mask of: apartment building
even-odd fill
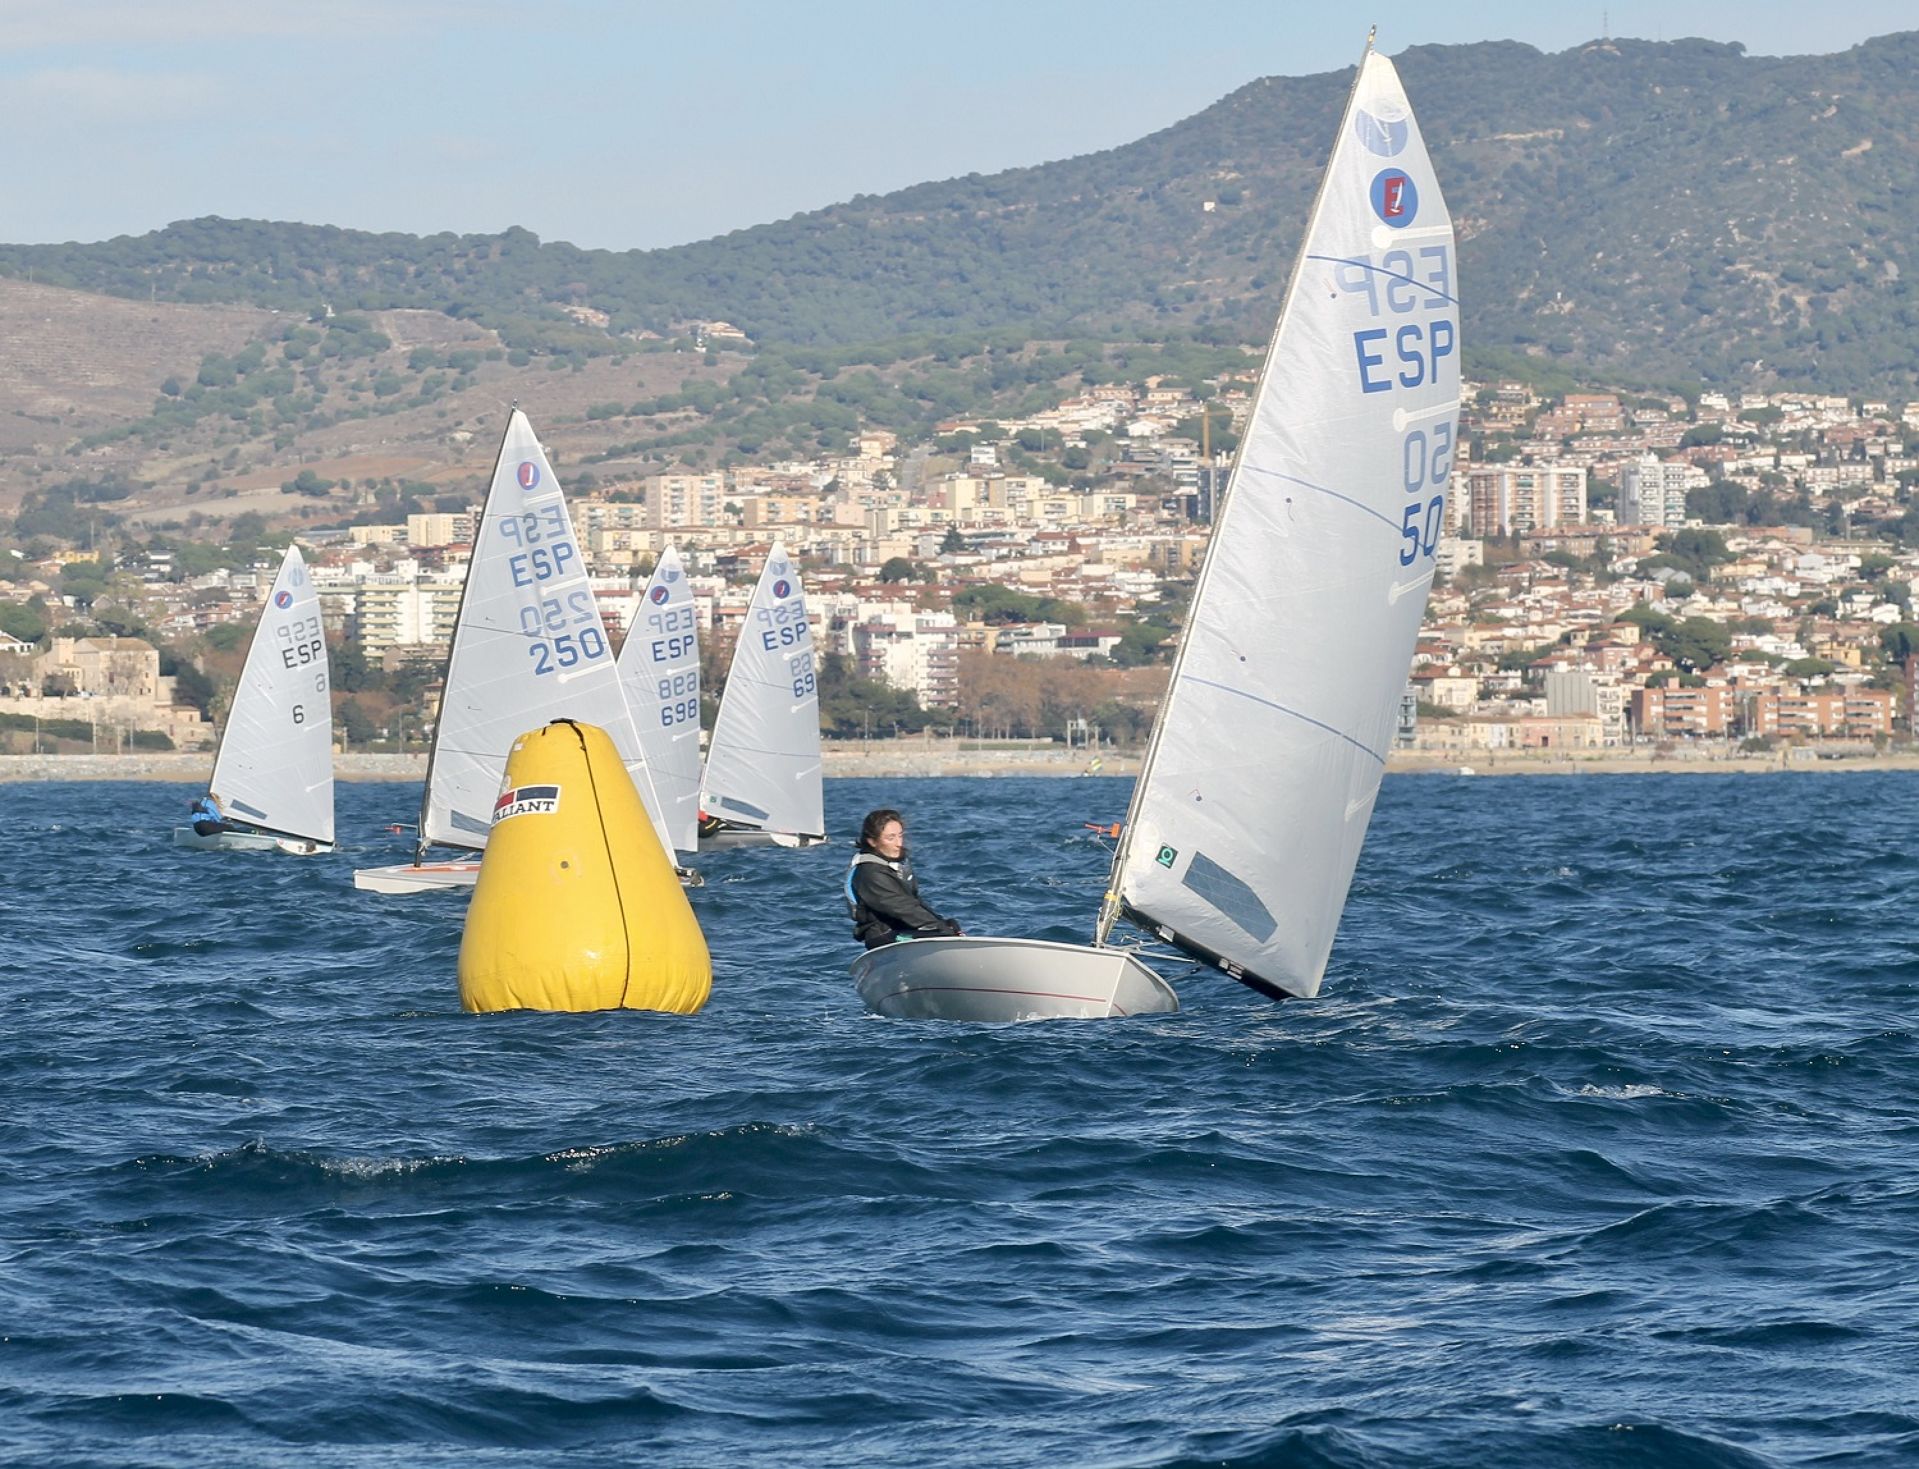
[[[1633,728],[1642,736],[1722,736],[1727,733],[1735,708],[1733,691],[1723,686],[1638,688],[1633,690],[1631,704]]]
[[[716,525],[723,521],[727,492],[723,476],[717,473],[702,474],[661,474],[646,476],[641,482],[643,512],[642,524],[653,529]]]
[[[1587,518],[1587,470],[1582,466],[1548,464],[1531,466],[1475,465],[1466,470],[1469,533],[1477,538],[1538,531],[1554,527],[1584,524]]]
[[[360,585],[356,599],[353,636],[368,658],[381,658],[393,648],[449,643],[457,615],[463,583],[462,578],[415,578],[393,576],[366,578]]]
[[[1841,737],[1855,739],[1891,736],[1897,701],[1892,691],[1857,688],[1797,692],[1768,690],[1751,696],[1747,717],[1752,733],[1789,738]]]
[[[653,561],[672,535],[670,531],[622,526],[594,527],[582,539],[583,549],[591,565],[633,567],[643,560]]]
[[[1480,681],[1478,677],[1439,665],[1431,665],[1415,670],[1410,677],[1409,686],[1414,689],[1417,698],[1437,707],[1463,714],[1471,710],[1480,696]]]
[[[630,530],[647,528],[646,505],[637,501],[576,500],[569,508],[577,538],[584,544],[594,530]]]
[[[855,664],[862,676],[914,691],[923,707],[954,708],[958,703],[959,625],[951,612],[865,609],[849,624],[847,634]]]
[[[748,529],[775,526],[807,525],[832,521],[833,515],[819,496],[764,494],[742,498],[739,502],[742,512],[742,523]]]
[[[1704,486],[1709,482],[1704,472],[1682,461],[1663,462],[1650,454],[1623,466],[1620,472],[1619,518],[1620,524],[1681,527],[1686,519],[1686,490]]]
[[[458,512],[442,512],[407,515],[405,540],[409,547],[419,549],[472,544],[477,529],[478,513],[475,509]]]

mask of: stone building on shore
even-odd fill
[[[213,731],[198,709],[176,703],[175,679],[161,674],[159,652],[152,644],[136,637],[53,637],[47,652],[9,660],[17,669],[13,677],[0,677],[0,713],[23,715],[46,721],[77,721],[112,732],[154,731],[167,735],[176,749],[197,749],[212,743]]]

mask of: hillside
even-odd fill
[[[496,236],[385,236],[297,225],[200,220],[95,245],[0,247],[0,273],[124,296],[300,309],[428,309],[483,323],[507,347],[590,356],[630,333],[672,334],[684,322],[727,319],[762,343],[826,346],[932,333],[1014,331],[1030,336],[1257,341],[1266,335],[1351,73],[1253,82],[1194,117],[1117,150],[1035,167],[916,186],[671,250],[587,252],[512,229]],[[1532,359],[1614,382],[1736,381],[1906,393],[1919,383],[1911,341],[1919,327],[1912,240],[1899,201],[1919,191],[1919,32],[1827,56],[1759,59],[1708,41],[1597,43],[1550,56],[1516,43],[1414,48],[1397,58],[1459,221],[1470,358],[1484,372]]]
[[[576,487],[675,464],[710,467],[731,457],[804,458],[843,448],[860,427],[883,427],[922,442],[942,419],[978,411],[1004,416],[1051,406],[1087,381],[1129,380],[1156,372],[1199,379],[1252,365],[1244,349],[967,338],[914,340],[836,350],[771,346],[754,352],[624,340],[614,352],[537,352],[507,346],[502,334],[468,318],[419,309],[304,314],[239,306],[130,301],[36,283],[0,280],[0,447],[0,517],[21,508],[23,533],[80,539],[119,523],[200,530],[250,514],[329,526],[349,517],[377,521],[442,500],[463,506],[477,495],[509,402],[525,405]]]
[[[589,419],[595,404],[657,398],[729,376],[688,354],[611,355],[582,362],[510,353],[491,329],[438,312],[404,309],[320,318],[249,307],[121,300],[35,283],[0,281],[0,515],[37,498],[77,501],[102,526],[120,520],[151,526],[227,521],[246,512],[327,521],[356,510],[382,513],[421,506],[440,493],[462,505],[475,498],[491,459],[507,403],[523,399],[556,434],[554,451],[571,464],[598,457],[634,427],[621,418]],[[667,413],[656,433],[687,417]]]

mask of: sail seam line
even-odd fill
[[[1385,515],[1357,499],[1327,487],[1278,471],[1247,465],[1238,470],[1240,474],[1250,473],[1278,479],[1326,495],[1356,508],[1394,530],[1399,530],[1398,526]]]
[[[1383,766],[1386,760],[1363,743],[1332,725],[1296,710],[1240,688],[1194,675],[1187,675],[1190,682],[1241,697],[1307,723],[1336,736]]]
[[[1314,254],[1306,256],[1310,260],[1355,266],[1385,277],[1415,286],[1441,301],[1455,306],[1460,304],[1457,298],[1411,276],[1388,270],[1381,266],[1376,266],[1364,257],[1354,258]]]

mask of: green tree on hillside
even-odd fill
[[[886,683],[857,675],[845,655],[828,653],[821,661],[817,683],[823,732],[842,738],[867,734],[892,736],[896,731],[916,733],[934,722],[935,716],[922,709],[915,694],[909,690],[899,690]]]
[[[1076,603],[1042,597],[991,584],[964,588],[953,597],[954,611],[974,620],[996,624],[1051,622],[1078,627],[1085,621],[1085,609]]]
[[[1882,648],[1889,659],[1902,664],[1906,659],[1919,653],[1919,624],[1904,622],[1884,628],[1880,635]]]
[[[1661,629],[1652,630],[1654,645],[1681,669],[1691,672],[1702,672],[1724,659],[1731,651],[1731,633],[1723,624],[1706,617],[1690,617]]]
[[[0,631],[25,642],[36,643],[46,637],[48,630],[47,607],[43,598],[36,595],[24,603],[0,601]]]

